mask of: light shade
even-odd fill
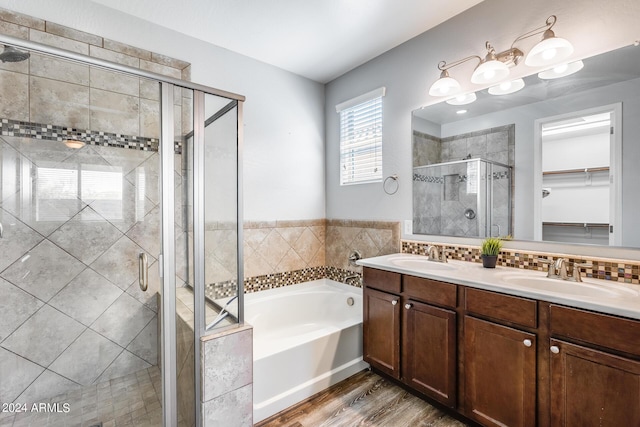
[[[64,144],[69,148],[74,149],[78,149],[84,147],[85,143],[82,141],[74,139],[68,139],[63,141]]]
[[[475,84],[489,84],[505,79],[509,74],[509,69],[506,64],[496,59],[489,60],[485,60],[478,65],[471,76],[471,82]]]
[[[570,42],[567,40],[562,38],[556,37],[552,30],[548,30],[544,32],[543,40],[536,44],[527,55],[525,59],[525,63],[526,65],[535,67],[548,65],[562,61],[567,58],[573,53],[574,49]]]
[[[514,93],[524,88],[525,84],[524,80],[520,78],[514,80],[501,83],[488,89],[488,93],[492,95],[505,95],[509,94]]]
[[[430,88],[428,93],[432,96],[448,96],[455,95],[461,88],[459,82],[450,76],[446,70],[443,70],[439,79],[432,84]]]
[[[474,91],[473,93],[463,94],[459,95],[454,98],[447,100],[446,102],[451,105],[456,105],[456,106],[469,104],[475,101],[476,101],[477,97]]]
[[[567,63],[556,66],[551,69],[543,71],[538,73],[538,77],[542,79],[554,79],[564,77],[572,74],[582,69],[584,66],[583,62],[581,60],[566,64]]]

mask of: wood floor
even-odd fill
[[[363,371],[339,383],[314,397],[257,424],[256,427],[353,427],[357,426],[382,427],[465,427],[465,424],[453,418],[415,396],[370,371]]]

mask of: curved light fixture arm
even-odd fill
[[[454,61],[454,62],[448,64],[446,61],[441,61],[438,65],[438,69],[442,71],[446,71],[461,64],[473,59],[477,59],[480,63],[482,60],[482,58],[476,55],[472,55],[462,59]]]
[[[511,47],[513,49],[515,44],[519,41],[536,35],[545,33],[547,31],[552,29],[555,24],[557,20],[556,15],[550,15],[545,22],[545,25],[534,29],[519,36],[512,42]]]

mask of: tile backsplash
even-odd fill
[[[400,252],[400,223],[387,221],[368,221],[323,219],[311,220],[260,222],[246,222],[244,227],[245,273],[245,292],[252,292],[324,278],[343,282],[345,277],[362,271],[361,267],[349,265],[348,258],[351,251],[357,250],[363,258]],[[214,286],[208,286],[208,295],[212,297],[218,294],[214,290]],[[358,281],[353,279],[352,284],[357,285]]]
[[[554,259],[561,257],[566,258],[571,263],[590,263],[591,267],[583,268],[583,276],[632,284],[639,284],[640,261],[604,258],[537,251],[526,251],[503,248],[500,252],[497,263],[498,266],[541,271],[546,271],[547,265],[538,261],[539,258]],[[402,252],[423,255],[428,245],[444,246],[450,259],[482,263],[479,246],[456,245],[433,242],[402,240]]]

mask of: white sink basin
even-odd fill
[[[518,286],[524,286],[533,288],[544,291],[567,295],[592,297],[615,298],[619,298],[638,297],[640,294],[635,290],[619,285],[612,283],[605,283],[599,284],[585,281],[580,283],[558,279],[537,276],[515,275],[505,275],[501,278],[506,282]]]
[[[399,256],[388,260],[391,264],[399,267],[422,271],[449,271],[458,269],[458,266],[447,263],[443,263],[419,257]]]

